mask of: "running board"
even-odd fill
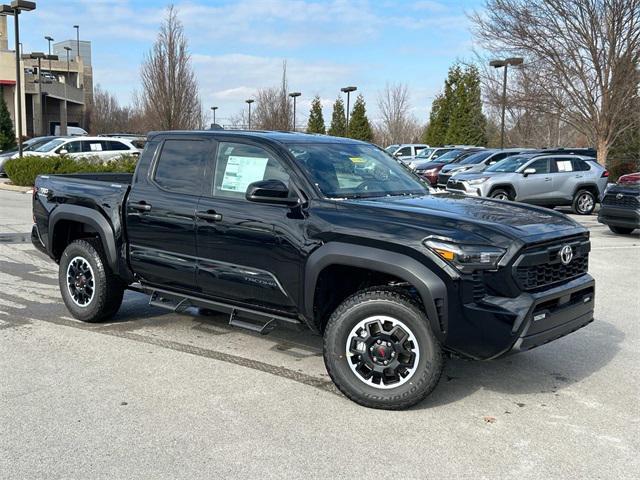
[[[301,329],[303,325],[300,320],[275,314],[227,304],[211,300],[180,294],[141,285],[139,290],[150,295],[149,305],[170,310],[176,313],[182,313],[190,307],[200,307],[229,314],[229,326],[246,329],[264,335],[269,333],[279,326],[293,327],[295,329]],[[237,317],[243,314],[244,318]]]

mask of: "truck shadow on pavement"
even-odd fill
[[[449,359],[440,383],[432,394],[413,409],[428,409],[448,404],[469,396],[480,390],[487,390],[513,396],[512,400],[517,408],[522,408],[527,405],[518,401],[518,396],[539,393],[542,405],[548,404],[554,398],[562,395],[562,391],[590,376],[606,366],[616,355],[625,336],[623,332],[610,323],[602,320],[596,320],[584,328],[546,345],[515,355],[492,361],[478,361],[459,359]]]

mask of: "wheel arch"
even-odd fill
[[[508,183],[504,183],[500,184],[497,184],[491,187],[489,191],[488,196],[491,197],[491,196],[495,191],[500,189],[508,191],[512,196],[512,199],[515,199],[517,196],[517,192],[515,188],[512,184]]]
[[[315,309],[315,299],[318,287],[318,281],[323,271],[334,266],[339,266],[355,268],[396,278],[408,283],[415,289],[423,305],[433,331],[439,339],[443,338],[447,329],[447,290],[444,281],[426,266],[415,259],[403,254],[377,248],[339,242],[332,242],[324,245],[312,253],[306,263],[304,279],[303,302],[304,315],[313,328],[318,332],[322,331],[322,318],[318,318]]]
[[[600,201],[600,193],[597,184],[592,182],[584,182],[576,185],[573,192],[572,196],[572,200],[575,199],[576,194],[581,190],[586,190],[593,194],[597,203]]]
[[[88,236],[97,236],[100,240],[107,258],[109,265],[113,271],[117,271],[118,267],[117,251],[113,229],[106,219],[98,214],[95,210],[85,207],[74,205],[60,205],[49,215],[48,242],[51,254],[57,261],[68,244],[70,239],[84,238]],[[79,228],[81,235],[75,230]],[[64,239],[60,238],[64,235]]]

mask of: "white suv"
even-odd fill
[[[43,145],[28,153],[29,156],[43,156],[47,157],[51,156],[64,155],[74,158],[79,158],[88,157],[100,159],[104,161],[112,160],[120,157],[124,155],[132,155],[137,156],[141,153],[129,140],[122,139],[99,137],[67,137],[54,139]],[[17,154],[13,158],[17,158]]]

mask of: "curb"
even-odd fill
[[[29,193],[33,191],[33,187],[16,186],[5,182],[0,182],[0,190],[11,191],[25,193]]]

